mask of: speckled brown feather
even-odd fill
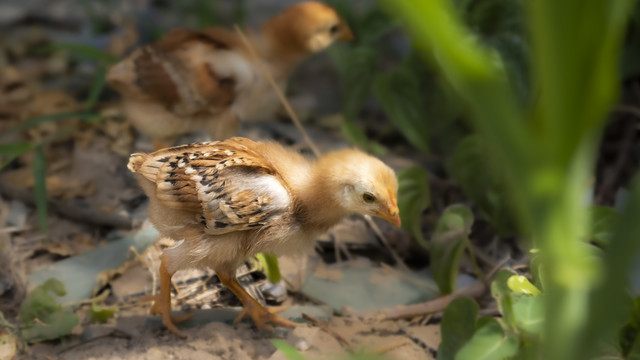
[[[229,35],[222,31],[195,31],[184,29],[177,29],[170,32],[160,40],[142,48],[138,56],[132,56],[136,77],[135,84],[146,94],[152,98],[165,104],[169,109],[177,103],[182,102],[186,103],[187,113],[195,113],[211,106],[218,107],[228,106],[233,100],[235,96],[234,88],[235,82],[233,78],[218,76],[207,62],[195,62],[190,53],[190,47],[194,44],[205,44],[211,47],[211,54],[216,50],[227,50],[234,44],[228,39]]]
[[[264,158],[250,148],[256,144],[248,139],[233,138],[222,142],[207,142],[166,149],[149,154],[133,154],[129,163],[129,169],[140,174],[150,181],[156,184],[156,197],[165,206],[194,213],[198,222],[205,226],[204,232],[211,235],[217,235],[235,231],[249,230],[268,225],[275,213],[266,209],[271,197],[236,187],[239,178],[267,174],[276,176],[274,169]]]

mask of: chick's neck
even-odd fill
[[[305,58],[310,54],[303,41],[299,38],[299,34],[295,34],[284,22],[279,19],[273,19],[263,24],[261,31],[261,35],[263,55],[273,66],[277,65],[279,71],[285,74],[289,74]]]
[[[338,198],[343,195],[344,184],[333,174],[332,169],[326,169],[326,163],[314,166],[311,177],[304,187],[300,190],[296,213],[304,228],[314,231],[325,231],[340,221],[350,213],[344,206]]]

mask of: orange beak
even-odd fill
[[[396,197],[390,188],[388,189],[389,195],[390,203],[387,204],[387,208],[383,211],[376,212],[378,213],[376,214],[390,223],[397,227],[401,227],[401,220],[399,210],[397,203]]]
[[[339,40],[346,41],[350,41],[354,39],[354,35],[347,24],[344,20],[341,20],[342,33],[341,34],[338,38]]]

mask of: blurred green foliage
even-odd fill
[[[630,0],[584,2],[571,0],[560,3],[549,0],[529,1],[503,0],[449,1],[445,0],[415,1],[385,1],[388,7],[406,26],[416,47],[423,52],[426,62],[436,66],[464,103],[477,138],[475,146],[482,151],[458,150],[459,157],[469,159],[473,152],[483,153],[495,174],[482,182],[490,194],[474,194],[474,187],[464,183],[464,178],[474,178],[459,165],[450,167],[463,187],[491,218],[510,209],[519,234],[530,238],[538,251],[534,272],[543,285],[544,296],[531,296],[512,291],[507,284],[508,274],[498,274],[491,289],[503,316],[500,321],[485,321],[457,354],[456,359],[474,358],[499,359],[504,358],[585,359],[603,355],[602,343],[613,343],[624,316],[630,266],[640,247],[632,234],[640,233],[640,226],[634,218],[640,210],[640,183],[634,182],[625,208],[617,221],[610,211],[594,211],[584,204],[590,188],[598,142],[607,113],[617,97],[619,66],[623,39],[634,2]],[[602,252],[585,242],[592,239],[605,245]],[[531,339],[545,339],[542,346]],[[495,207],[502,202],[507,208]],[[522,334],[536,335],[530,339]]]
[[[417,242],[427,250],[429,246],[423,235],[422,228],[422,212],[430,206],[431,200],[430,192],[427,180],[428,176],[427,171],[420,167],[410,167],[402,170],[397,174],[399,186],[398,193],[398,204],[402,221],[402,227],[413,235]]]
[[[473,214],[467,206],[460,204],[454,204],[445,209],[438,221],[429,245],[431,265],[434,279],[441,293],[448,294],[454,291],[459,267],[458,263],[462,256],[465,248],[469,242],[469,236],[474,220]]]

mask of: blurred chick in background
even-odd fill
[[[212,27],[200,31],[181,29],[171,31],[158,41],[135,51],[127,58],[111,67],[107,75],[107,82],[122,95],[127,117],[134,127],[151,138],[156,149],[172,146],[180,135],[200,130],[206,130],[213,139],[224,139],[235,134],[240,119],[264,119],[274,114],[280,104],[272,87],[262,74],[259,67],[234,31],[218,27]],[[310,1],[295,4],[264,23],[258,35],[249,35],[249,40],[258,54],[259,59],[273,76],[279,87],[283,89],[288,76],[301,61],[310,55],[325,49],[337,40],[350,40],[353,36],[348,26],[332,8],[321,2]]]

